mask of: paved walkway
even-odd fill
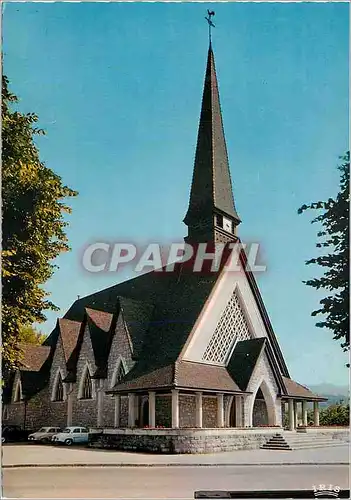
[[[286,451],[266,450],[242,450],[230,452],[212,454],[174,455],[162,455],[138,453],[121,452],[113,450],[102,450],[73,447],[56,447],[49,445],[8,445],[2,446],[2,463],[4,468],[19,467],[50,466],[54,467],[71,466],[122,466],[126,467],[169,466],[207,466],[220,465],[224,466],[243,465],[286,465],[311,464],[332,465],[336,464],[345,465],[349,463],[349,445],[324,448]]]

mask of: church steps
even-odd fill
[[[345,441],[322,435],[319,436],[315,434],[313,435],[304,435],[296,433],[292,435],[284,434],[276,434],[272,437],[265,443],[261,445],[261,449],[284,450],[295,450],[300,449],[329,447],[342,446],[346,444]]]

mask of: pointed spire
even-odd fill
[[[192,184],[188,211],[184,220],[188,226],[198,225],[198,223],[203,226],[213,220],[216,213],[223,216],[228,216],[234,227],[239,224],[240,220],[235,207],[233,196],[227,151],[223,127],[214,57],[211,41],[210,40],[207,62],[197,143]]]

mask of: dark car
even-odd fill
[[[2,427],[2,442],[10,442],[27,441],[30,431],[23,430],[20,426],[16,425],[5,425],[3,426]]]

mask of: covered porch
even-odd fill
[[[284,415],[287,416],[287,425],[284,427],[288,430],[293,431],[301,427],[308,427],[308,404],[313,402],[313,425],[318,428],[319,424],[319,400],[297,399],[292,397],[282,401],[282,405],[283,421],[284,423]]]
[[[125,393],[121,392],[113,394],[114,402],[114,428],[128,428],[132,429],[139,428],[168,428],[177,429],[196,428],[200,429],[211,428],[218,428],[245,427],[245,417],[244,404],[248,394],[244,393],[216,392],[210,390],[194,391],[183,388],[173,388],[168,390],[156,389],[147,391],[138,390]]]
[[[282,396],[282,405],[283,423],[284,421],[284,414],[286,417],[287,425],[285,426],[286,430],[294,431],[296,429],[308,426],[308,404],[313,404],[313,424],[315,427],[319,427],[319,403],[322,401],[327,401],[327,398],[319,396],[313,393],[306,387],[290,379],[283,377],[286,390],[286,394]]]

